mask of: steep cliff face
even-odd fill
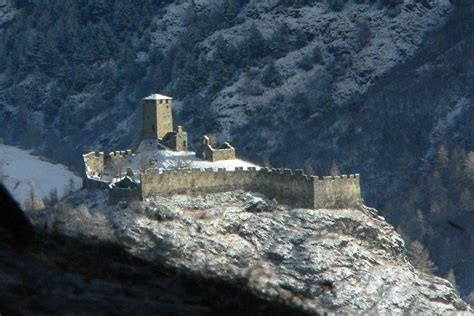
[[[263,196],[239,191],[198,196],[176,195],[170,198],[156,198],[130,204],[122,203],[116,206],[108,206],[105,192],[92,192],[82,191],[71,196],[54,210],[31,214],[34,224],[68,236],[96,242],[110,242],[147,262],[157,262],[185,274],[218,280],[235,285],[266,301],[277,303],[314,314],[323,312],[354,313],[446,314],[452,312],[472,312],[461,299],[448,281],[416,271],[407,261],[403,240],[373,209],[321,210],[294,209],[269,201]]]

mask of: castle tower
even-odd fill
[[[158,94],[152,94],[142,100],[143,126],[143,139],[163,139],[168,133],[173,132],[172,101],[171,97]]]

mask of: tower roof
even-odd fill
[[[158,94],[152,94],[142,100],[172,100],[172,98],[170,97]]]

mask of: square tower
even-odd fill
[[[142,100],[143,126],[143,139],[163,139],[168,132],[173,132],[172,102],[172,97],[170,97],[158,94],[152,94]]]

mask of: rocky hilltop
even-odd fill
[[[124,203],[114,206],[108,204],[106,192],[84,190],[71,195],[53,210],[28,214],[35,226],[63,235],[95,244],[105,242],[114,244],[124,251],[146,262],[160,265],[184,275],[222,282],[239,288],[263,300],[312,314],[323,313],[425,314],[472,313],[469,307],[460,298],[450,283],[446,280],[419,272],[408,263],[403,241],[390,225],[371,208],[339,210],[326,210],[292,209],[253,193],[238,191],[197,196],[177,195],[167,198],[158,197],[139,202]]]

